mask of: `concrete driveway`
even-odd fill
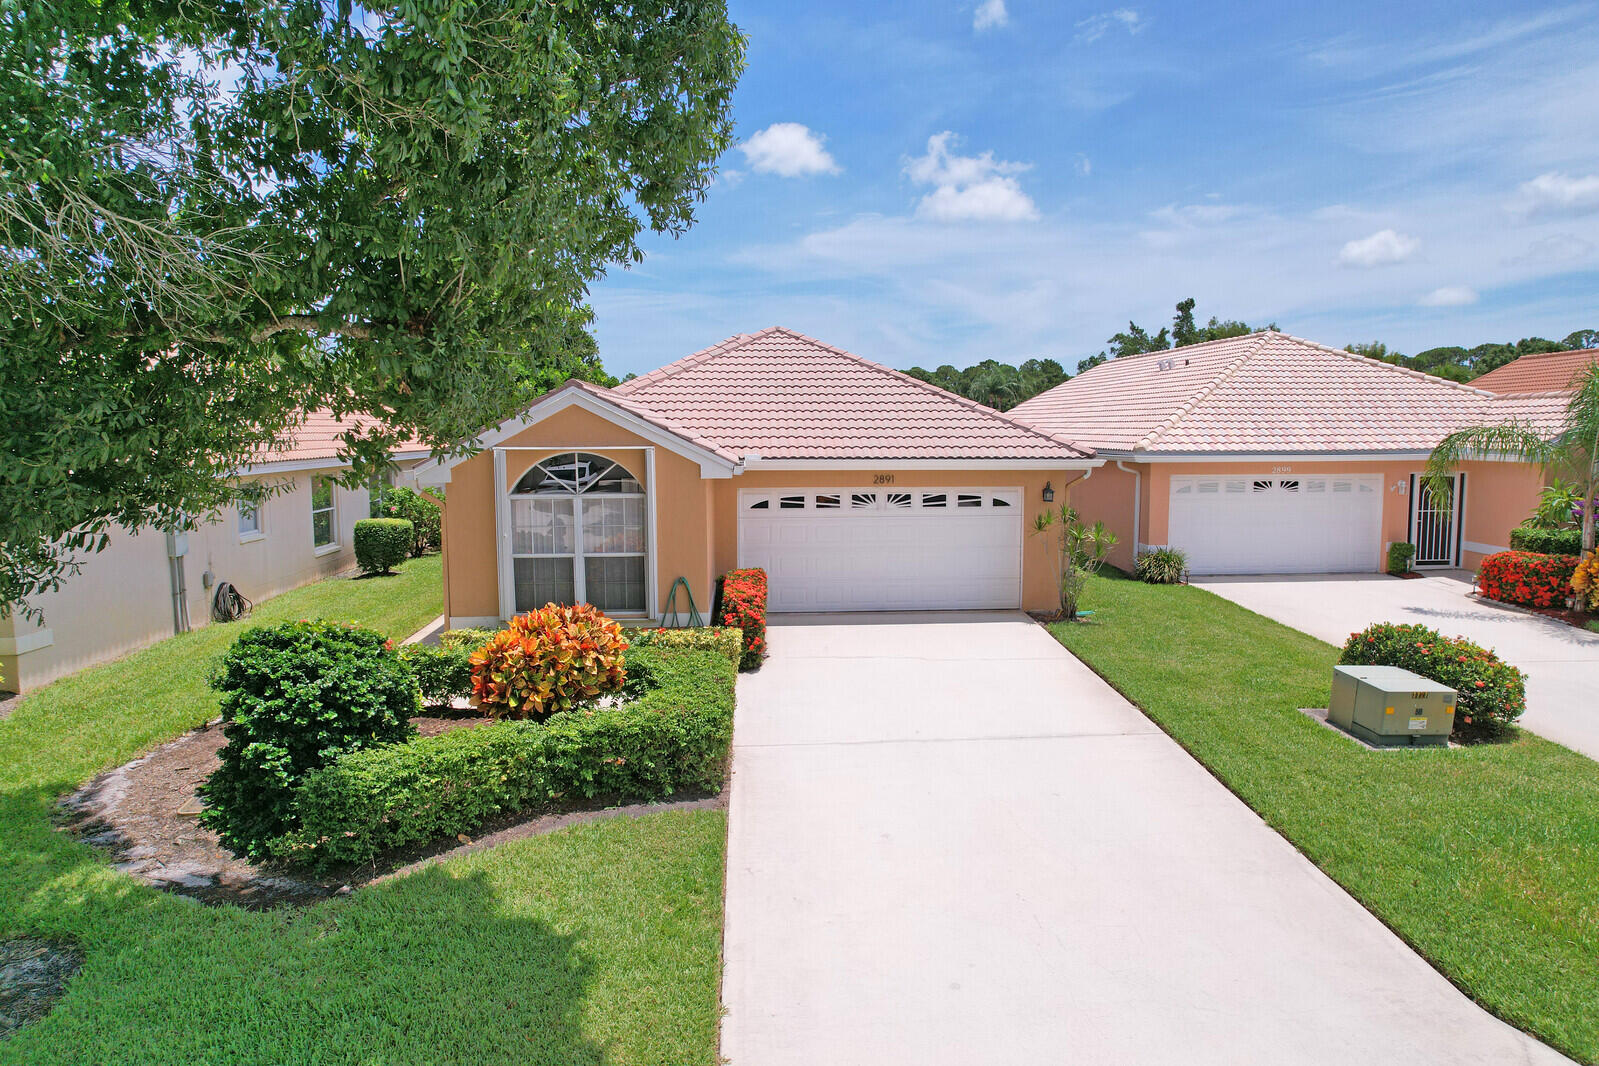
[[[1542,1063],[1567,1061],[1476,1007],[1273,831],[1134,708],[1020,613],[773,618],[768,664],[740,680],[730,818],[725,949],[723,1052],[734,1066],[1075,1063],[1095,1064]]]
[[[1353,633],[1376,621],[1422,623],[1450,635],[1458,634],[1497,651],[1501,658],[1523,669],[1528,674],[1528,708],[1520,723],[1542,736],[1599,759],[1599,635],[1472,595],[1471,575],[1463,571],[1444,571],[1405,581],[1379,574],[1255,577],[1215,577],[1196,580],[1195,584],[1261,614],[1339,646]]]

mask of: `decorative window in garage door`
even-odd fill
[[[1015,507],[1019,502],[1019,493],[1009,489],[955,491],[942,489],[910,492],[858,492],[836,491],[765,493],[742,493],[740,506],[745,511],[810,513],[819,512],[846,515],[851,512],[986,511]]]

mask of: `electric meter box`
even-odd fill
[[[1328,722],[1375,746],[1447,745],[1452,730],[1457,698],[1455,690],[1401,668],[1388,666],[1339,666],[1334,667]]]

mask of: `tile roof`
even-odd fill
[[[615,400],[640,406],[679,430],[738,455],[774,459],[1082,459],[1092,454],[1067,438],[1026,426],[987,407],[793,331],[776,326],[750,334],[741,334],[608,391]]]
[[[1111,360],[1019,405],[1010,414],[1050,432],[1069,427],[1074,437],[1096,448],[1154,453],[1280,453],[1429,451],[1446,433],[1469,426],[1518,416],[1552,428],[1555,412],[1548,401],[1510,406],[1491,393],[1277,332],[1267,331],[1170,350]]]
[[[250,464],[254,468],[276,464],[330,461],[338,459],[342,434],[347,430],[360,430],[372,420],[354,415],[340,419],[324,408],[304,414],[298,424],[280,436],[270,447],[257,450]],[[413,439],[402,442],[394,450],[396,456],[405,453],[408,457],[427,453],[428,447],[419,441]]]
[[[1471,385],[1500,394],[1526,394],[1569,390],[1575,377],[1588,366],[1599,361],[1599,349],[1582,349],[1561,352],[1530,354],[1522,356],[1473,380]]]

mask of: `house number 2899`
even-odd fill
[[[883,474],[874,474],[872,483],[875,485],[882,485],[893,484],[895,481],[895,474]]]

